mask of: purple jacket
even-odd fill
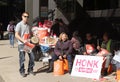
[[[68,55],[72,54],[72,48],[73,50],[72,44],[70,40],[67,40],[63,42],[63,41],[58,40],[58,42],[57,42],[55,47],[54,52],[57,56],[62,55]]]

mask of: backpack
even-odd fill
[[[9,32],[14,32],[14,25],[9,25]]]

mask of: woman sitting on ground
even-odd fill
[[[49,73],[53,71],[53,65],[54,61],[56,61],[58,59],[62,60],[63,59],[67,59],[68,60],[69,72],[70,73],[71,73],[72,67],[72,54],[71,56],[72,52],[72,48],[73,50],[72,44],[70,40],[68,40],[68,35],[65,33],[61,33],[59,37],[59,39],[57,43],[56,44],[54,51],[54,55],[52,56],[52,60],[50,62],[50,67],[48,71],[46,72]]]

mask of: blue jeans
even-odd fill
[[[24,45],[20,45],[18,46],[19,52],[19,58],[20,70],[19,68],[20,73],[24,73],[25,71],[24,67],[25,55],[25,51],[19,51],[22,50],[23,46]],[[33,52],[29,53],[28,54],[29,58],[28,71],[29,72],[33,71],[33,68],[35,64],[34,63],[34,56]],[[20,50],[20,48],[21,48],[21,49]]]
[[[14,36],[15,38],[14,33],[10,32],[12,33],[9,33],[9,38],[11,47],[12,46],[14,46]]]

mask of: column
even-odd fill
[[[25,0],[25,11],[29,13],[29,23],[31,27],[33,23],[33,0]]]

